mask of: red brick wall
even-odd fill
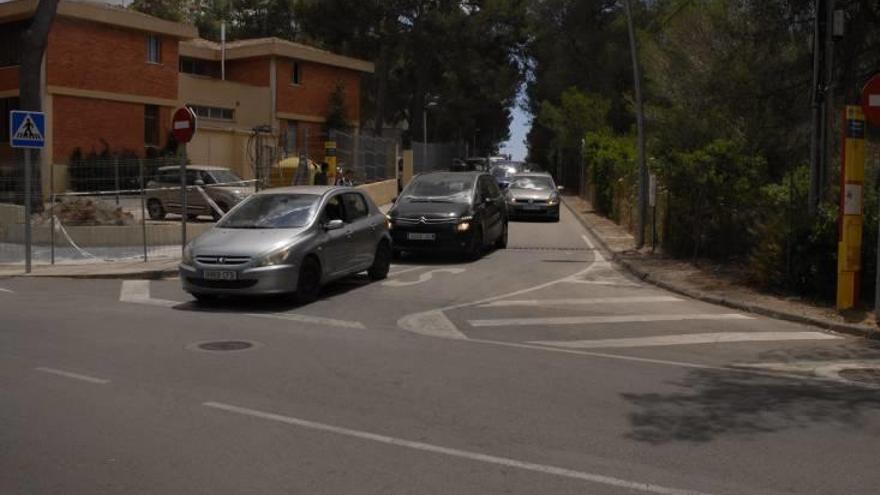
[[[226,74],[227,80],[255,86],[270,87],[270,60],[266,57],[260,58],[246,59],[227,61],[226,66]]]
[[[13,66],[9,67],[0,68],[0,91],[19,89],[19,66]]]
[[[177,99],[178,43],[175,38],[161,36],[161,62],[157,64],[147,62],[147,33],[73,19],[59,17],[55,21],[50,32],[47,53],[47,70],[48,84],[88,90],[140,95],[173,99]]]
[[[277,103],[279,112],[293,113],[320,116],[325,116],[327,111],[327,105],[330,95],[338,83],[342,83],[345,90],[346,114],[347,118],[352,121],[358,121],[360,117],[360,73],[356,71],[309,62],[299,62],[300,70],[301,84],[295,85],[291,84],[291,77],[293,69],[293,60],[278,60],[277,65]]]
[[[67,163],[73,150],[79,146],[85,154],[92,151],[101,152],[104,147],[102,140],[107,142],[112,153],[127,150],[134,151],[142,157],[144,153],[144,104],[119,102],[55,95],[53,99],[53,162],[58,163]],[[160,107],[159,117],[160,127],[160,146],[164,146],[170,128],[171,108]]]

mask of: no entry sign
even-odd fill
[[[179,143],[188,143],[192,138],[196,129],[196,114],[188,107],[181,107],[175,111],[172,121],[172,133],[175,139]]]
[[[863,110],[866,120],[873,126],[880,126],[880,74],[875,74],[864,87],[862,91],[861,100]]]

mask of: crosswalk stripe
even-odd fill
[[[362,329],[366,328],[361,322],[335,319],[292,313],[246,313],[247,316],[278,319],[313,324],[332,326],[343,328]]]
[[[683,345],[746,342],[791,341],[800,340],[825,340],[838,339],[839,337],[819,332],[726,332],[724,333],[712,333],[668,335],[649,337],[587,340],[565,341],[531,341],[530,344],[577,349],[620,348],[649,347]]]
[[[731,314],[655,314],[611,316],[587,316],[532,318],[508,318],[500,319],[468,320],[469,324],[474,327],[528,326],[533,325],[567,325],[613,323],[650,322],[661,321],[702,320],[741,320],[752,319],[754,317],[733,313]]]
[[[668,302],[680,302],[684,300],[670,296],[636,296],[634,297],[615,297],[593,298],[550,299],[512,300],[504,300],[487,303],[478,307],[490,307],[531,306],[581,305],[604,304],[637,303]]]

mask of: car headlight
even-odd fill
[[[551,196],[548,201],[548,205],[552,205],[550,206],[556,205],[559,201],[559,197],[554,195],[555,196]]]
[[[182,255],[181,261],[185,264],[192,264],[193,262],[193,258],[192,249],[191,245],[187,245],[184,249]]]
[[[279,265],[285,262],[287,258],[290,253],[292,247],[288,247],[270,253],[264,256],[257,266],[272,266]]]
[[[387,229],[391,230],[393,227],[393,220],[391,216],[387,214],[385,216],[385,221]]]
[[[473,220],[473,216],[462,216],[459,220],[457,227],[457,232],[464,232],[469,230],[471,221]]]

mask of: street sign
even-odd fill
[[[862,89],[861,99],[862,107],[866,119],[872,126],[880,126],[880,74],[875,74]]]
[[[188,107],[181,107],[175,111],[172,120],[172,133],[175,139],[179,143],[188,143],[192,138],[196,130],[196,116],[192,109]]]
[[[10,143],[13,148],[33,148],[40,149],[44,147],[45,143],[45,114],[41,112],[17,111],[10,111]]]

